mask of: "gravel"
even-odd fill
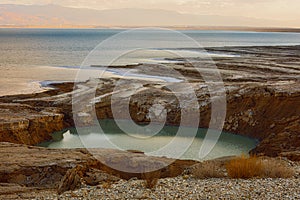
[[[66,199],[70,200],[91,199],[194,199],[266,199],[300,199],[300,179],[296,178],[290,179],[251,179],[247,180],[237,179],[196,179],[187,175],[172,178],[160,179],[157,184],[153,189],[146,189],[142,180],[122,180],[110,185],[105,184],[93,187],[85,186],[78,190],[66,192],[59,196],[55,195],[41,197],[35,199],[58,199],[62,200]]]

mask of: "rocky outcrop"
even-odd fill
[[[0,103],[0,141],[18,143],[32,145],[37,144],[43,141],[51,139],[51,133],[61,130],[64,126],[64,115],[61,113],[59,108],[43,107],[33,107],[29,105],[24,104],[10,103]]]

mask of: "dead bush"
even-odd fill
[[[268,159],[263,161],[263,166],[264,177],[271,178],[290,178],[294,176],[295,174],[295,173],[294,169],[288,166],[287,163],[284,162],[279,160],[272,159]]]
[[[288,178],[293,176],[294,174],[294,170],[286,165],[282,162],[278,160],[272,159],[267,159],[259,158],[255,156],[245,157],[247,156],[243,156],[236,158],[227,163],[226,168],[229,177],[232,178],[240,178],[245,179],[258,177],[256,178]]]
[[[262,171],[263,167],[261,159],[260,159],[255,156],[247,157],[243,155],[242,156],[231,160],[226,166],[226,169],[229,177],[234,178],[244,178],[244,179],[256,177],[260,177],[262,175]]]
[[[211,161],[207,161],[196,165],[191,168],[191,174],[196,178],[204,179],[207,178],[219,178],[224,177],[224,173],[222,172],[222,168],[220,164],[221,163]]]

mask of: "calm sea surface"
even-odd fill
[[[80,66],[84,59],[98,44],[114,35],[115,35],[125,30],[91,29],[5,29],[0,29],[0,65],[22,65],[55,66]],[[225,31],[181,31],[181,32],[192,38],[204,47],[237,46],[259,46],[282,45],[300,45],[300,33],[273,33],[251,32]],[[156,37],[147,37],[147,42],[152,43],[154,42],[159,43],[165,41],[166,37]],[[187,52],[187,56],[198,56],[193,52]],[[189,48],[182,43],[182,48]],[[170,42],[175,38],[169,37]]]

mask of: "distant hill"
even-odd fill
[[[22,5],[0,4],[0,25],[22,26],[31,25],[37,26],[42,25],[56,26],[59,25],[75,25],[108,26],[237,26],[272,27],[280,25],[283,27],[289,27],[292,22],[268,20],[264,19],[258,19],[242,17],[208,15],[198,15],[182,14],[177,12],[164,10],[142,9],[132,9],[98,10],[64,7],[56,5]]]

